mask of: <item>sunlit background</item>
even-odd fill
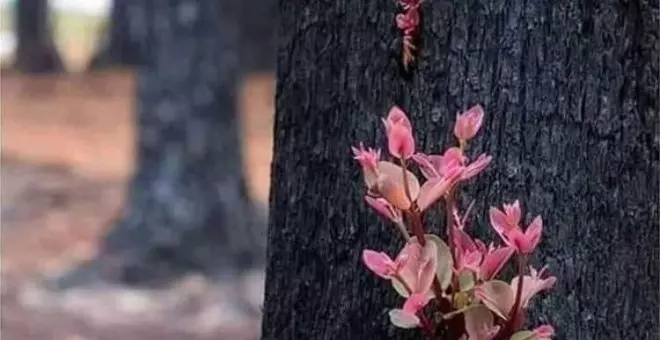
[[[60,50],[71,64],[67,65],[74,68],[84,63],[81,58],[93,50],[98,36],[105,24],[112,4],[112,0],[50,0],[49,3],[56,42]],[[12,54],[16,46],[16,37],[13,30],[14,24],[13,9],[17,0],[0,0],[0,54],[4,62],[12,60]]]
[[[2,164],[2,307],[0,336],[6,340],[49,339],[235,339],[234,335],[221,335],[223,324],[218,322],[218,313],[187,313],[184,309],[171,316],[182,320],[182,327],[173,330],[146,315],[134,319],[132,324],[111,312],[114,306],[119,310],[149,310],[146,306],[163,296],[151,292],[131,290],[91,298],[73,297],[62,306],[45,303],[46,298],[27,289],[41,278],[59,273],[96,254],[99,240],[113,223],[125,200],[126,190],[135,167],[135,92],[134,69],[116,68],[92,72],[87,70],[90,59],[97,50],[112,7],[112,0],[52,0],[48,2],[55,44],[66,68],[66,72],[48,75],[30,75],[12,70],[17,41],[13,15],[16,1],[0,0],[0,53],[2,65],[0,101],[1,108]],[[242,121],[243,157],[249,192],[264,207],[267,201],[272,143],[272,127],[274,76],[270,71],[244,75],[237,100]],[[189,296],[191,291],[203,291],[209,284],[193,278],[179,283],[165,294],[176,299],[178,294]],[[75,299],[84,299],[94,306],[75,312]],[[252,323],[250,332],[258,331],[258,323]]]

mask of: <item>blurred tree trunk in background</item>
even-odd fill
[[[48,4],[47,0],[18,0],[15,9],[17,43],[17,47],[15,55],[14,68],[20,72],[31,73],[44,73],[59,72],[64,69],[62,61],[54,43],[48,9]]]
[[[219,2],[200,0],[179,0],[159,3],[151,8],[153,40],[149,42],[147,62],[138,69],[138,119],[139,133],[138,168],[131,186],[130,198],[123,217],[108,235],[104,255],[117,260],[122,281],[132,283],[197,270],[212,276],[222,269],[244,268],[262,260],[264,238],[263,221],[257,220],[246,188],[241,157],[239,118],[236,108],[237,58],[237,35],[231,9]]]
[[[241,68],[245,74],[258,73],[274,72],[275,66],[275,57],[277,37],[277,21],[278,17],[277,6],[277,1],[273,0],[231,0],[238,1],[239,11],[239,27],[240,41],[239,48]]]
[[[144,11],[147,0],[114,0],[110,17],[101,38],[97,53],[93,57],[90,63],[89,69],[100,69],[115,66],[134,66],[140,63],[145,42],[150,40],[149,36],[151,32],[147,23],[151,21],[152,13]],[[273,72],[275,63],[276,21],[276,0],[222,0],[233,6],[238,17],[232,18],[231,22],[237,26],[232,29],[237,30],[240,61],[240,67],[244,73]]]
[[[142,55],[144,44],[150,40],[148,22],[150,22],[152,13],[146,11],[148,0],[114,0],[112,3],[112,9],[106,25],[100,35],[97,53],[91,58],[89,69],[99,69],[116,66],[136,66],[140,61],[140,56]]]
[[[556,325],[559,339],[658,339],[659,178],[658,93],[658,2],[644,1],[612,1],[583,3],[474,0],[425,1],[422,6],[424,43],[418,65],[409,81],[399,74],[395,1],[280,1],[280,12],[274,155],[271,187],[266,288],[262,339],[385,339],[422,338],[420,331],[398,330],[389,325],[387,311],[404,303],[385,282],[363,268],[359,258],[363,248],[382,249],[392,254],[403,245],[396,232],[365,207],[363,180],[348,147],[362,142],[379,147],[386,146],[380,120],[395,103],[410,113],[420,150],[437,154],[448,144],[455,113],[479,102],[487,109],[484,127],[469,153],[489,152],[495,157],[490,169],[470,186],[462,199],[463,205],[476,198],[477,234],[496,239],[485,222],[487,207],[520,198],[528,218],[541,213],[545,227],[540,253],[532,260],[535,266],[546,262],[559,281],[549,295],[534,299],[529,327],[545,321]],[[440,228],[436,215],[426,219]]]
[[[137,122],[139,136],[137,171],[131,183],[128,201],[120,218],[108,234],[96,263],[102,276],[130,284],[152,284],[165,283],[182,274],[197,271],[211,277],[263,265],[265,242],[265,216],[255,208],[246,189],[241,154],[239,119],[235,95],[238,72],[237,44],[233,10],[222,2],[199,0],[150,2],[142,11],[151,15],[147,24],[152,34],[140,58],[146,61],[138,67]],[[77,276],[73,274],[67,278],[75,285]]]

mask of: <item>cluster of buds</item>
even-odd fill
[[[399,0],[398,3],[403,12],[396,15],[396,23],[398,28],[402,31],[403,35],[402,61],[405,69],[408,70],[410,66],[414,61],[417,48],[415,41],[418,40],[419,35],[420,13],[421,0]]]
[[[411,122],[401,108],[393,107],[384,121],[389,154],[395,161],[381,160],[380,150],[360,146],[352,149],[355,157],[361,166],[367,193],[365,199],[368,205],[395,225],[405,240],[405,245],[394,259],[385,253],[367,249],[362,252],[362,260],[367,268],[380,277],[390,281],[395,291],[406,299],[401,308],[392,309],[389,313],[392,324],[402,328],[420,328],[431,339],[435,339],[440,329],[445,339],[478,340],[549,340],[554,334],[554,327],[545,324],[532,330],[522,330],[529,302],[533,296],[554,286],[556,278],[549,275],[545,266],[539,271],[528,265],[529,256],[539,245],[543,224],[541,217],[536,217],[523,229],[521,205],[518,201],[503,205],[502,209],[491,207],[489,213],[491,227],[502,241],[502,245],[488,244],[470,236],[466,230],[466,222],[473,203],[462,213],[457,194],[461,186],[484,171],[493,158],[483,153],[471,161],[466,154],[469,141],[474,138],[482,124],[484,113],[481,106],[477,105],[457,116],[453,132],[459,144],[438,155],[430,155],[417,152]],[[437,235],[427,233],[422,221],[423,213],[440,201],[444,208],[447,243]],[[517,258],[518,274],[508,282],[496,279],[504,267],[513,258]],[[414,162],[425,179],[423,185],[409,167]]]

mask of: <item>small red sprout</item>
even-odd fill
[[[415,60],[415,56],[417,52],[416,40],[419,38],[420,12],[421,0],[401,0],[397,2],[403,10],[403,12],[396,15],[395,19],[397,27],[402,33],[403,35],[402,62],[405,70],[407,71]]]

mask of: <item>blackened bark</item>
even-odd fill
[[[146,57],[145,44],[152,40],[150,28],[151,17],[152,13],[147,10],[150,6],[148,0],[114,0],[108,25],[102,35],[101,41],[96,54],[91,58],[89,69],[100,69],[118,66],[135,66],[145,61]]]
[[[47,0],[21,0],[17,1],[15,13],[16,21],[16,29],[18,41],[15,57],[14,68],[19,71],[27,73],[45,73],[58,72],[64,69],[63,64],[53,41],[51,24],[49,18]]]
[[[658,335],[659,180],[658,91],[658,2],[645,1],[563,2],[495,1],[425,1],[423,7],[423,50],[409,83],[398,74],[394,1],[338,1],[280,2],[280,42],[278,54],[275,149],[272,173],[265,308],[262,330],[264,339],[379,339],[400,338],[420,332],[396,330],[388,325],[387,310],[402,303],[385,283],[364,269],[359,260],[362,248],[386,249],[392,254],[402,245],[394,231],[364,206],[362,178],[348,148],[360,141],[385,147],[380,119],[394,103],[410,112],[421,150],[439,152],[448,144],[455,113],[477,103],[484,104],[487,114],[483,130],[470,153],[489,152],[495,157],[491,169],[472,184],[462,203],[477,199],[477,232],[494,239],[486,223],[486,207],[519,198],[524,204],[527,220],[540,213],[546,226],[539,255],[532,260],[536,266],[546,262],[560,281],[551,293],[534,301],[530,327],[546,321],[558,327],[558,339],[656,339]]]
[[[153,37],[148,46],[150,59],[138,69],[137,115],[139,128],[138,169],[131,183],[129,200],[120,219],[107,236],[99,261],[103,277],[130,284],[154,284],[167,282],[178,275],[190,272],[200,272],[212,277],[238,269],[245,269],[263,262],[265,243],[265,222],[252,205],[244,182],[235,94],[237,78],[237,42],[231,12],[219,2],[200,0],[179,0],[158,3],[142,10],[150,12]]]

